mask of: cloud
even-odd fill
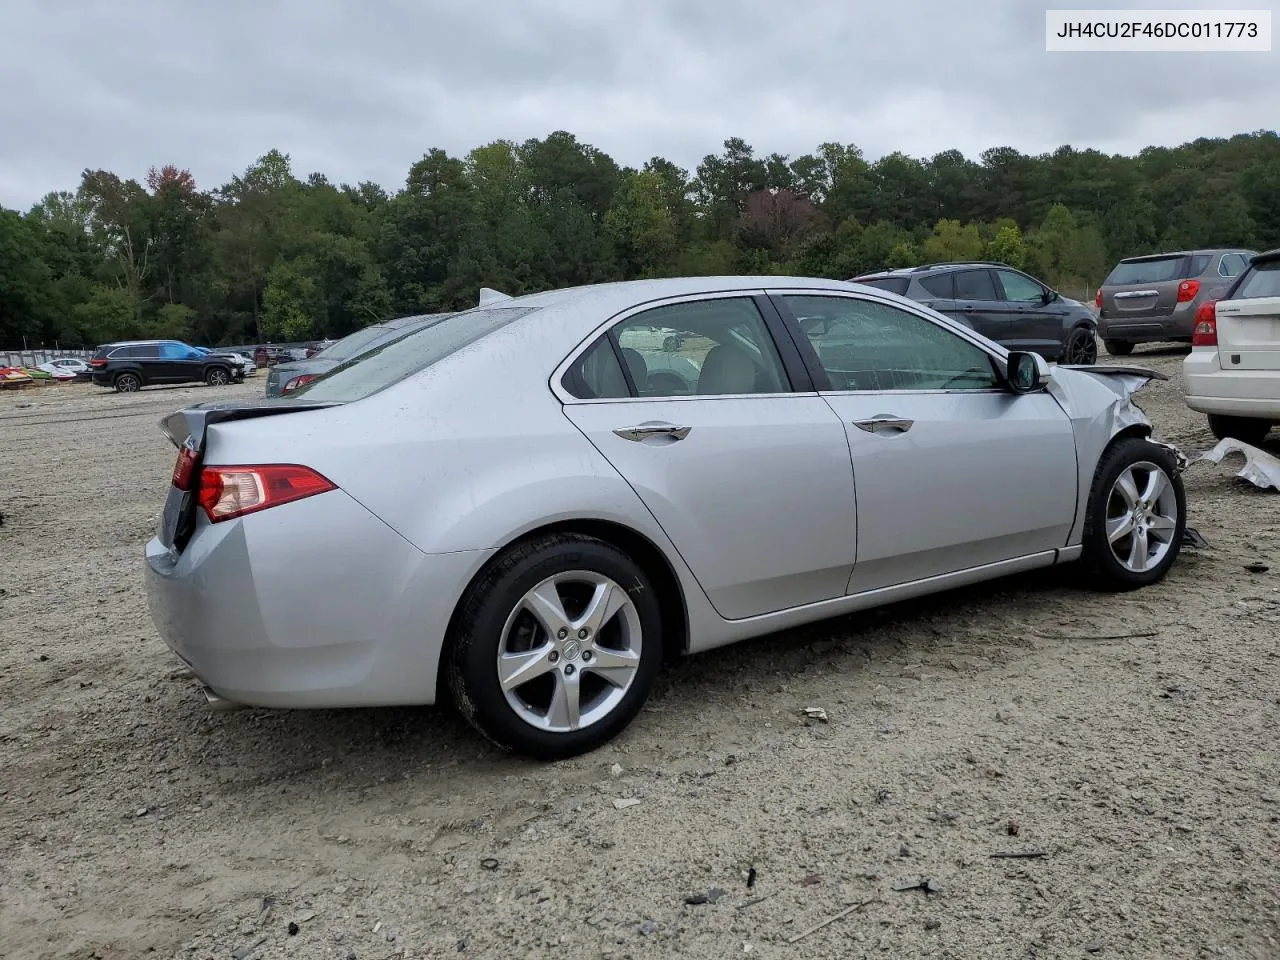
[[[171,162],[190,169],[203,187],[217,186],[274,146],[292,155],[296,172],[324,171],[333,181],[374,180],[395,190],[412,162],[437,145],[456,155],[497,138],[527,139],[565,128],[631,166],[658,154],[691,169],[730,136],[741,136],[761,153],[803,154],[824,141],[857,142],[871,158],[896,150],[923,157],[954,147],[973,157],[989,146],[1008,145],[1036,154],[1064,143],[1116,152],[1254,130],[1274,118],[1273,94],[1280,67],[1272,54],[1046,54],[1043,9],[1024,0],[906,1],[883,5],[797,0],[788,5],[752,0],[655,0],[639,5],[613,0],[228,0],[205,4],[176,4],[168,0],[6,0],[0,15],[0,204],[24,209],[50,189],[73,189],[86,166],[141,179],[149,166]]]

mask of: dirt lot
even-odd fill
[[[1211,546],[1185,554],[1164,585],[1119,598],[1081,591],[1057,570],[751,642],[676,664],[627,735],[593,755],[545,767],[498,755],[445,710],[211,714],[153,631],[141,592],[141,546],[150,535],[174,459],[156,418],[188,402],[214,398],[213,388],[151,390],[128,396],[72,385],[0,396],[0,955],[9,958],[127,958],[652,957],[1280,957],[1280,681],[1280,495],[1245,487],[1232,466],[1193,465],[1187,476],[1192,521]],[[1212,444],[1203,422],[1179,402],[1180,352],[1149,350],[1134,357],[1174,376],[1139,395],[1159,434],[1196,453]],[[865,904],[794,944],[787,941],[854,904]],[[824,707],[830,722],[805,722],[803,708]],[[895,889],[923,877],[936,892]],[[262,391],[262,374],[231,393]]]

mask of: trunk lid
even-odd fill
[[[1220,300],[1216,305],[1216,323],[1220,366],[1224,370],[1280,371],[1280,296],[1239,299]]]
[[[214,424],[237,420],[323,409],[339,405],[332,402],[315,402],[259,399],[250,401],[221,401],[202,404],[174,412],[161,420],[162,430],[179,451],[171,483],[157,531],[157,537],[174,555],[182,552],[195,527],[199,474],[208,428]]]

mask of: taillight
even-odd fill
[[[189,491],[192,487],[198,456],[195,450],[185,443],[180,449],[172,475],[172,485],[180,491]]]
[[[1217,346],[1216,313],[1216,301],[1209,301],[1199,307],[1196,313],[1192,341],[1192,346]]]
[[[1200,288],[1200,281],[1192,279],[1188,280],[1183,280],[1179,285],[1177,295],[1177,302],[1181,303],[1194,300],[1198,293]]]
[[[304,374],[293,378],[286,383],[282,392],[287,393],[292,391],[318,378],[318,375],[308,374]]]
[[[1100,310],[1102,307],[1102,301],[1103,303],[1102,295],[1100,287],[1096,292],[1095,301],[1095,306]]]
[[[301,465],[275,464],[267,465],[204,467],[200,474],[198,502],[211,522],[220,522],[336,489],[336,485],[312,469]]]
[[[107,358],[94,358],[89,361],[89,367],[100,368],[106,366],[107,362]]]

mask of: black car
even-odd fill
[[[169,340],[146,340],[110,343],[99,347],[90,361],[92,382],[100,386],[112,387],[119,392],[134,392],[147,385],[203,382],[212,385],[222,385],[245,380],[245,365],[243,359],[228,353],[203,352],[181,341]]]
[[[1096,319],[1088,306],[1064,296],[1024,272],[1004,264],[984,261],[936,263],[910,268],[876,272],[853,278],[853,282],[875,287],[912,299],[956,320],[1010,350],[1035,352],[1050,360],[1067,364],[1092,365],[1097,359]]]

